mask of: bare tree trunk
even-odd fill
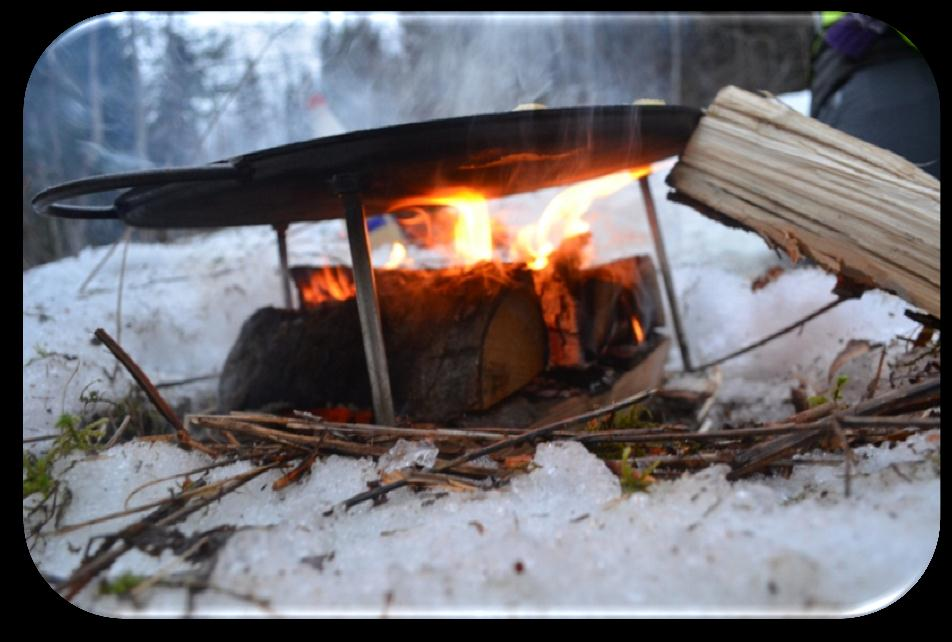
[[[147,146],[147,129],[146,124],[145,101],[139,55],[139,35],[134,14],[130,14],[129,20],[132,72],[134,115],[134,136],[135,154],[141,161],[147,161],[148,157]]]
[[[102,99],[102,93],[99,74],[99,30],[93,27],[90,31],[89,46],[89,92],[91,141],[94,145],[94,149],[98,149],[103,144],[104,134]],[[91,172],[94,158],[91,154],[87,161],[87,175]]]
[[[670,31],[671,37],[671,59],[670,82],[671,104],[681,104],[681,67],[682,63],[681,46],[681,17],[675,14],[668,17],[671,27]]]

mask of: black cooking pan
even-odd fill
[[[701,115],[698,109],[676,106],[600,106],[511,112],[438,120],[355,132],[276,147],[200,167],[148,171],[92,177],[49,188],[32,199],[36,213],[73,218],[117,218],[130,225],[142,227],[221,227],[237,225],[277,224],[343,217],[343,209],[331,181],[335,175],[348,175],[358,183],[358,190],[369,215],[387,212],[398,202],[444,187],[469,187],[491,198],[575,182],[680,154]],[[127,188],[110,207],[85,207],[59,203],[68,198]]]

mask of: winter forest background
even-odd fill
[[[670,104],[707,105],[719,88],[727,84],[779,93],[807,87],[813,27],[811,15],[535,14],[200,14],[127,13],[96,17],[70,29],[51,44],[37,62],[25,90],[23,153],[23,269],[76,253],[86,245],[111,243],[122,234],[123,224],[113,221],[67,221],[37,217],[29,207],[34,194],[51,185],[99,174],[206,163],[263,148],[349,131],[431,119],[510,110],[520,103],[537,102],[552,107],[629,103],[640,98],[662,99]],[[136,239],[167,240],[176,233],[136,231]],[[109,203],[114,195],[103,195],[85,204]]]

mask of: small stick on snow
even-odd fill
[[[795,451],[812,445],[828,427],[828,421],[837,421],[845,412],[826,420],[820,420],[813,425],[823,424],[823,428],[810,428],[797,434],[781,436],[760,444],[738,455],[731,464],[732,470],[727,476],[728,480],[732,481],[758,471],[782,457]],[[890,392],[870,401],[862,402],[849,409],[851,417],[903,410],[917,409],[937,404],[939,400],[940,376],[927,381]]]
[[[941,418],[923,418],[912,416],[880,417],[864,417],[849,415],[838,417],[839,422],[845,426],[894,427],[939,428],[941,423]]]
[[[298,466],[281,477],[272,484],[272,489],[276,491],[284,488],[300,479],[304,474],[310,470],[318,456],[320,451],[320,443],[302,461]]]
[[[529,430],[521,434],[472,451],[434,468],[422,471],[438,473],[446,471],[459,465],[512,446],[548,436],[559,429],[567,426],[603,416],[632,405],[657,393],[657,389],[649,389],[637,394],[599,409],[548,424],[538,428]],[[409,484],[405,479],[388,484],[382,485],[373,489],[358,494],[346,500],[340,504],[346,509],[367,500],[375,498]],[[324,513],[325,516],[332,515],[334,508]]]
[[[134,495],[144,489],[154,485],[180,477],[186,477],[235,463],[238,459],[235,458],[223,461],[167,476],[152,480],[134,488],[127,496],[124,504],[124,508],[128,509],[129,502]]]
[[[938,405],[940,389],[940,375],[936,377],[914,385],[892,391],[874,399],[860,403],[850,409],[850,415],[861,415],[886,414],[904,410],[908,412]]]
[[[51,440],[57,439],[61,435],[45,435],[41,436],[33,437],[23,439],[22,443],[32,443]]]
[[[825,305],[808,315],[778,331],[756,342],[727,355],[694,368],[694,370],[703,370],[718,365],[762,346],[769,342],[794,330],[804,325],[808,322],[835,307],[847,299],[843,297],[840,297]]]
[[[217,378],[220,377],[220,373],[212,373],[210,374],[197,376],[179,380],[166,382],[162,382],[155,384],[155,388],[163,388],[174,387]]]
[[[284,459],[252,470],[228,480],[231,484],[224,484],[218,492],[195,503],[182,505],[182,498],[166,499],[167,506],[163,506],[141,520],[125,528],[118,533],[106,537],[103,545],[91,559],[84,558],[84,562],[64,581],[53,588],[64,595],[65,599],[70,600],[101,572],[107,569],[121,556],[136,545],[139,539],[154,528],[160,528],[180,522],[188,516],[242,486],[263,473],[284,463]],[[121,545],[112,547],[120,539]]]
[[[104,445],[104,450],[107,450],[113,447],[118,441],[127,428],[131,421],[131,415],[127,414],[120,425],[108,442]]]
[[[852,464],[854,463],[855,456],[849,445],[848,440],[837,418],[833,417],[830,421],[830,427],[836,438],[844,454],[844,467],[845,471],[844,484],[844,497],[850,497]]]
[[[867,390],[864,396],[864,400],[868,400],[873,398],[877,390],[882,371],[887,349],[886,345],[883,345],[880,357],[875,375],[868,385]]]

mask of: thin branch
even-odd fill
[[[444,472],[459,465],[506,448],[547,436],[559,429],[567,426],[603,416],[637,403],[655,394],[657,389],[649,389],[620,401],[590,412],[551,423],[538,428],[527,431],[521,434],[472,451],[441,465],[422,472]],[[407,485],[406,479],[383,485],[371,490],[360,493],[339,504],[346,509],[367,500],[375,498]],[[323,514],[328,515],[333,514],[333,508]]]
[[[125,241],[127,242],[131,235],[133,228],[127,228],[121,237],[114,241],[103,257],[88,275],[78,290],[78,295],[82,296],[85,292],[86,288],[92,280],[105,264],[115,251],[119,244]]]
[[[874,398],[876,391],[877,391],[887,351],[887,345],[882,345],[881,353],[876,372],[873,378],[868,384],[866,392],[864,396],[864,400],[868,400]]]
[[[65,592],[64,598],[70,600],[97,575],[111,566],[113,562],[133,547],[141,536],[154,528],[159,528],[180,522],[188,516],[240,487],[265,472],[281,464],[283,460],[255,469],[230,480],[233,485],[221,488],[215,495],[191,504],[187,504],[168,514],[160,512],[157,519],[151,515],[124,529],[112,538],[112,545],[121,538],[122,542],[116,549],[108,550],[108,546],[83,564],[72,573],[70,577],[55,587],[58,592]]]
[[[622,431],[613,431],[607,434],[593,433],[574,437],[578,441],[585,443],[611,443],[615,442],[632,443],[637,443],[671,441],[697,441],[701,442],[737,439],[769,435],[782,435],[801,432],[825,426],[828,420],[822,419],[815,422],[806,424],[792,423],[770,426],[706,432],[674,431],[653,432],[642,429],[634,429]]]
[[[940,389],[940,375],[933,378],[917,384],[892,391],[874,399],[860,403],[850,409],[850,415],[861,415],[884,414],[903,410],[912,411],[938,404]]]
[[[233,464],[239,460],[234,458],[182,472],[152,480],[141,485],[132,490],[127,496],[124,502],[124,508],[128,508],[129,502],[134,495],[144,489],[159,483],[172,480],[181,477],[185,477],[204,472],[217,468]]]
[[[128,248],[131,235],[124,235],[124,240],[117,292],[116,313],[116,341],[121,341],[122,315],[122,299],[125,273],[126,269]]]
[[[142,370],[108,333],[103,328],[98,328],[95,332],[95,336],[107,347],[126,369],[146,394],[154,406],[159,412],[175,429],[179,442],[185,446],[194,448],[212,456],[218,455],[214,451],[192,440],[181,421]]]
[[[185,490],[171,498],[166,498],[120,511],[110,513],[88,520],[64,526],[57,530],[54,535],[61,535],[78,530],[85,527],[109,521],[154,508],[166,506],[177,501],[190,499],[195,497],[206,496],[212,493],[216,493],[230,482],[241,477],[239,476]],[[157,482],[166,480],[154,480]]]
[[[941,418],[925,418],[900,416],[894,417],[864,417],[849,415],[838,417],[839,422],[846,426],[892,427],[938,428],[941,424]]]
[[[155,384],[156,389],[174,387],[217,378],[220,377],[220,373],[211,373],[213,374],[202,375],[174,381],[162,382]]]
[[[844,496],[850,498],[852,465],[854,464],[855,456],[849,445],[848,440],[837,418],[833,417],[830,422],[831,430],[835,436],[844,454],[844,466],[845,470],[844,485]]]
[[[320,452],[320,446],[313,448],[310,454],[303,458],[302,462],[296,467],[277,480],[272,484],[272,490],[276,491],[281,490],[291,484],[299,480],[304,474],[310,470],[317,458]]]
[[[23,439],[22,443],[33,443],[37,442],[53,440],[57,439],[61,435],[45,435],[41,436],[28,438]]]
[[[66,407],[65,403],[67,394],[68,387],[78,372],[80,368],[82,363],[82,359],[77,359],[77,363],[76,367],[70,375],[65,384],[63,390],[61,401],[61,415],[64,415],[66,412]]]
[[[720,364],[749,352],[804,325],[808,322],[835,307],[846,300],[846,298],[840,297],[816,310],[810,314],[774,333],[756,342],[727,355],[712,361],[696,367],[692,370],[703,370]]]
[[[822,428],[811,428],[798,434],[780,436],[760,444],[738,455],[731,464],[733,470],[727,475],[727,479],[732,481],[760,470],[774,461],[799,449],[808,447],[817,441],[825,430],[830,430],[827,424]],[[855,405],[849,411],[852,416],[889,412],[938,404],[940,385],[940,376],[931,380],[887,393],[878,398]],[[838,421],[845,412],[832,416],[831,421]],[[816,425],[823,424],[825,420],[819,420]]]
[[[127,414],[116,431],[110,439],[105,445],[103,449],[107,450],[116,444],[131,422],[131,415]]]

